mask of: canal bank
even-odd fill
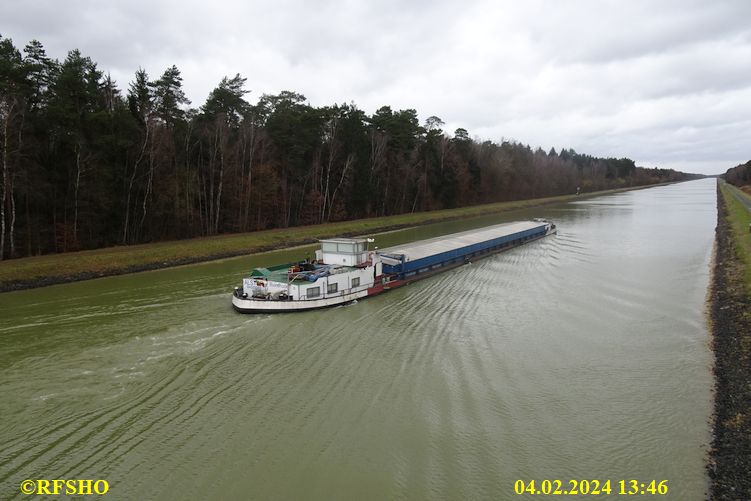
[[[47,255],[0,261],[0,293],[113,276],[167,268],[277,250],[314,243],[323,238],[369,235],[424,225],[493,215],[520,209],[540,207],[590,198],[603,195],[667,185],[672,183],[657,184],[614,189],[588,193],[522,200],[411,214],[406,214],[324,224],[190,239]]]
[[[740,245],[737,240],[743,237],[732,226],[740,213],[728,209],[738,202],[730,196],[726,196],[718,183],[717,194],[718,213],[716,235],[716,253],[711,288],[710,313],[715,359],[714,373],[716,378],[713,438],[708,470],[711,481],[711,499],[722,500],[751,500],[751,406],[751,303],[744,279],[747,265],[739,255]]]

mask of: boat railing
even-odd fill
[[[330,273],[330,266],[323,266],[313,270],[299,270],[293,271],[294,268],[290,268],[287,273],[287,277],[288,281],[292,281],[296,279],[301,280],[306,280],[311,281],[308,279],[312,277],[319,278],[325,276]]]
[[[307,295],[303,295],[293,301],[311,301],[339,297],[365,290],[370,286],[367,284],[364,285],[341,290],[334,294],[317,294],[316,296],[308,297]],[[241,299],[264,301],[292,301],[293,299],[288,295],[284,293],[278,294],[276,298],[272,297],[271,294],[263,295],[251,295],[244,293],[240,287],[236,287],[233,293],[237,297]]]

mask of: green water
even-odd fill
[[[570,479],[612,479],[613,493],[584,499],[625,498],[616,494],[619,479],[668,480],[669,495],[646,498],[704,500],[707,481],[704,468],[712,403],[711,356],[704,312],[716,214],[714,180],[704,180],[624,193],[468,221],[431,225],[378,237],[376,245],[385,246],[499,222],[536,217],[551,217],[559,226],[558,234],[349,306],[307,313],[245,316],[231,310],[230,291],[251,268],[311,255],[312,247],[224,261],[0,295],[0,499],[24,498],[19,485],[25,479],[107,479],[111,499],[523,499],[513,493],[515,480]]]

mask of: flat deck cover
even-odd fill
[[[433,238],[416,242],[378,250],[380,254],[395,255],[405,254],[406,261],[411,261],[453,250],[501,237],[536,228],[546,226],[546,222],[526,221],[505,223],[488,227],[475,229]]]

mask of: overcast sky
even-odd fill
[[[261,94],[292,90],[302,93],[316,106],[353,101],[369,114],[384,104],[396,109],[416,108],[422,121],[433,114],[445,121],[448,134],[463,126],[474,137],[493,140],[512,139],[543,149],[567,147],[598,156],[632,157],[641,166],[669,167],[693,172],[716,173],[751,159],[751,0],[725,1],[559,1],[426,1],[233,1],[3,0],[0,18],[0,33],[21,48],[32,38],[42,42],[50,56],[63,60],[68,50],[79,48],[125,89],[140,65],[155,79],[172,63],[181,70],[187,95],[199,107],[224,75],[247,77],[248,101],[255,102]]]

